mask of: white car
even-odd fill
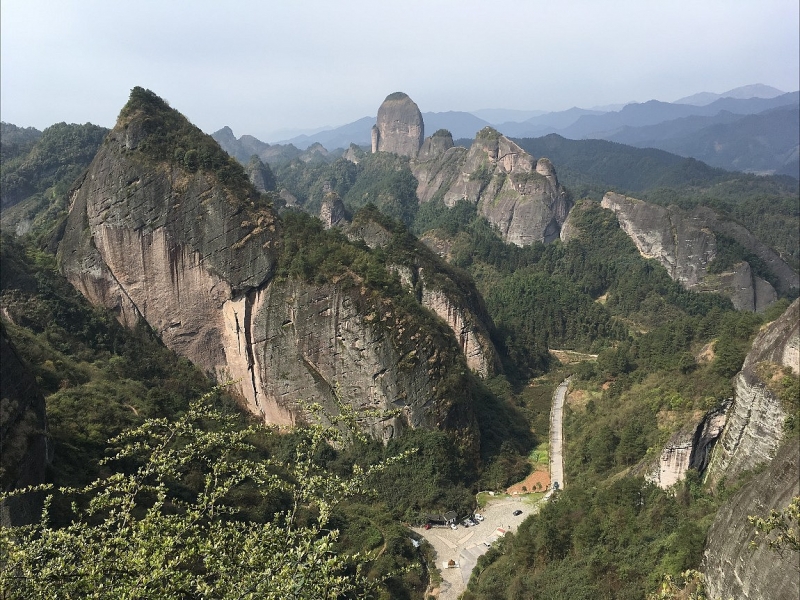
[[[479,514],[480,513],[475,513],[474,518],[477,522],[482,522],[484,519],[483,515]]]
[[[458,528],[458,526],[454,523],[453,522],[450,526],[452,530],[457,530]]]

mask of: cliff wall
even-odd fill
[[[716,231],[731,237],[761,258],[780,284],[781,292],[798,288],[797,274],[774,252],[759,242],[742,226],[722,219],[709,209],[701,208],[688,212],[672,207],[666,208],[610,192],[603,197],[602,206],[616,213],[621,227],[635,243],[642,256],[655,259],[666,268],[671,278],[679,282],[685,287],[696,291],[717,292],[730,298],[735,308],[741,310],[762,311],[777,299],[777,293],[771,284],[753,273],[751,265],[743,261],[736,264],[726,272],[713,274],[708,269],[718,253]]]
[[[723,433],[713,453],[706,476],[711,485],[716,485],[724,478],[734,479],[738,475],[759,465],[770,461],[783,440],[783,427],[787,415],[777,394],[771,388],[773,375],[782,376],[784,367],[796,375],[800,369],[797,358],[800,345],[800,300],[795,300],[779,319],[768,325],[757,335],[740,371],[735,378],[735,395]]]
[[[382,248],[390,254],[390,268],[398,273],[405,288],[420,304],[434,313],[450,328],[471,370],[484,377],[496,374],[502,371],[500,358],[492,340],[490,331],[493,325],[480,295],[471,280],[460,276],[424,244],[407,237],[400,241],[382,224],[368,216],[360,216],[347,231],[350,238],[363,241],[372,248]]]
[[[290,277],[274,277],[282,243],[281,221],[268,202],[253,189],[240,166],[229,157],[219,158],[222,150],[152,93],[137,88],[86,174],[74,190],[67,225],[58,252],[62,272],[91,302],[116,310],[120,321],[132,326],[142,317],[161,337],[166,345],[223,381],[234,380],[246,407],[269,423],[292,424],[307,417],[302,402],[317,401],[335,413],[341,400],[358,409],[397,410],[396,416],[373,422],[365,415],[365,426],[384,439],[405,426],[458,429],[468,445],[479,442],[469,397],[457,397],[443,381],[466,376],[466,364],[449,329],[424,313],[378,295],[353,275],[314,283]],[[189,144],[209,167],[170,158],[179,155],[195,157]]]
[[[796,600],[800,586],[800,555],[790,550],[780,553],[769,548],[763,535],[756,537],[755,528],[748,520],[748,516],[768,517],[771,510],[783,511],[793,498],[800,495],[800,445],[797,439],[790,439],[781,447],[767,469],[757,475],[728,501],[718,512],[708,534],[702,568],[708,598],[735,598],[739,600]]]
[[[412,170],[419,183],[416,193],[422,203],[440,197],[447,206],[453,206],[461,199],[477,204],[479,212],[497,227],[506,241],[521,246],[538,241],[547,243],[558,239],[561,228],[572,206],[566,192],[559,183],[553,166],[547,158],[535,159],[509,139],[489,127],[479,131],[469,150],[451,147],[441,143],[439,149],[431,142],[412,164]]]

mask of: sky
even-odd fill
[[[800,89],[800,4],[795,0],[509,0],[499,1],[451,0],[2,0],[0,7],[0,120],[41,129],[58,122],[93,123],[111,128],[135,85],[151,89],[208,134],[229,125],[237,137],[246,133],[271,142],[287,131],[342,125],[376,113],[385,96],[398,90],[407,93],[423,112],[466,111],[488,108],[550,111],[652,100],[672,101],[702,91],[719,92],[758,82],[789,92]]]

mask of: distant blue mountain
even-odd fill
[[[635,146],[657,148],[683,156],[693,157],[721,168],[798,176],[797,126],[795,122],[800,109],[800,92],[782,93],[774,88],[757,84],[715,95],[707,93],[688,97],[674,103],[656,101],[627,104],[618,110],[608,111],[574,107],[567,110],[547,113],[498,109],[486,109],[473,113],[458,111],[422,113],[427,136],[442,128],[450,131],[454,139],[472,140],[480,129],[490,124],[503,134],[516,138],[536,138],[555,133],[568,139],[602,139]],[[376,117],[365,117],[349,124],[296,136],[271,146],[244,135],[235,147],[243,155],[258,154],[265,161],[290,159],[316,143],[335,154],[334,150],[348,148],[351,143],[367,147],[371,146],[371,130]],[[510,118],[504,122],[497,123],[496,118]]]
[[[773,87],[762,84],[751,84],[753,85],[742,86],[719,94],[708,92],[703,92],[679,99],[673,102],[676,104],[689,104],[699,106],[704,106],[722,98],[735,98],[739,99],[760,98],[773,98],[786,93]]]

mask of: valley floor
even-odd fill
[[[538,513],[543,502],[547,501],[553,492],[549,488],[544,497],[537,501],[539,494],[520,494],[489,501],[481,512],[485,519],[476,526],[466,528],[461,525],[455,531],[447,526],[428,529],[420,528],[411,529],[433,545],[436,556],[436,567],[442,575],[442,582],[438,591],[431,590],[438,600],[456,600],[464,591],[479,557],[487,552],[491,544],[508,531],[514,531],[529,515]],[[563,487],[562,428],[563,405],[569,382],[569,378],[560,384],[553,395],[550,428],[550,476],[546,482],[559,481]],[[456,565],[448,568],[450,561]],[[514,514],[519,509],[520,514]]]

